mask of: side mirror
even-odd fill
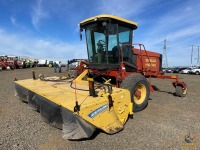
[[[82,33],[81,33],[83,30],[84,29],[80,28],[80,39],[82,42]]]
[[[82,34],[80,32],[80,39],[82,42]]]

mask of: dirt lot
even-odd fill
[[[33,149],[46,150],[46,149],[53,150],[67,150],[65,149],[74,150],[86,150],[90,149],[101,150],[108,149],[106,150],[124,149],[128,150],[155,149],[161,150],[162,149],[200,149],[200,75],[180,75],[181,79],[187,83],[188,87],[188,95],[184,98],[174,96],[174,89],[169,80],[157,79],[153,79],[153,85],[157,87],[159,91],[151,93],[149,103],[146,109],[140,112],[134,114],[134,118],[128,120],[123,131],[113,135],[109,135],[99,131],[92,139],[79,141],[67,141],[62,138],[62,131],[54,128],[42,120],[39,113],[31,110],[26,103],[22,103],[18,98],[14,96],[14,78],[20,79],[31,78],[31,69],[22,69],[14,71],[0,71],[0,86],[1,84],[0,93],[0,150],[14,149],[21,150]],[[67,74],[66,69],[63,69],[63,73],[53,73],[53,68],[35,68],[36,74],[43,73],[46,75],[57,75],[59,76]],[[185,136],[190,136],[191,140],[193,137],[192,143],[187,143],[185,140]]]

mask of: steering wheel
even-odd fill
[[[101,45],[105,46],[106,42],[102,40],[99,40],[97,44],[101,44]]]
[[[104,51],[102,50],[105,49],[106,45],[106,42],[102,40],[99,40],[97,43],[97,48],[98,46],[97,50],[98,48],[100,51]]]

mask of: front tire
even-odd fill
[[[49,64],[50,69],[52,67],[54,66],[51,64]]]
[[[150,92],[150,90],[149,85],[147,80],[144,76],[137,74],[134,74],[127,76],[122,82],[120,87],[126,89],[130,90],[131,102],[133,102],[133,111],[136,112],[143,110],[147,105],[148,103]]]
[[[185,97],[187,93],[187,85],[185,89],[181,86],[179,85],[177,85],[175,89],[176,95],[180,97]]]

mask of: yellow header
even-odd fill
[[[109,18],[122,22],[132,25],[136,26],[137,28],[138,24],[137,23],[127,20],[126,19],[111,15],[105,14],[101,15],[100,15],[89,18],[84,20],[80,22],[80,25],[90,21],[93,20],[101,18]]]
[[[87,81],[94,81],[94,79],[92,78],[87,78]]]

